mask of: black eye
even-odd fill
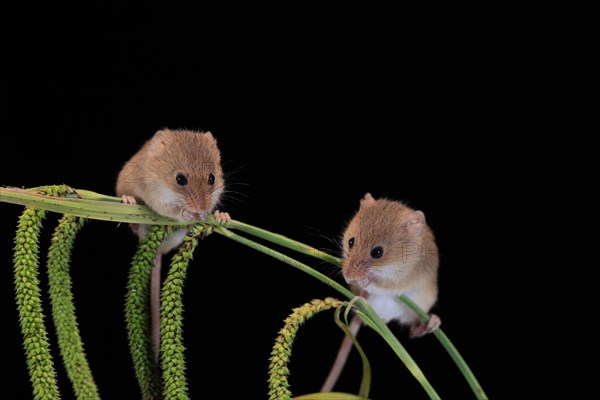
[[[186,176],[182,173],[178,173],[176,176],[176,180],[177,184],[183,186],[187,185],[188,181]]]
[[[208,179],[208,183],[209,185],[213,185],[215,181],[215,178],[213,174],[211,174],[213,173],[209,174]]]
[[[371,257],[377,259],[382,257],[384,252],[383,248],[379,246],[378,246],[374,248],[373,248],[370,253]]]
[[[352,248],[354,244],[355,239],[353,238],[355,237],[351,238],[350,238],[348,242],[349,248]]]

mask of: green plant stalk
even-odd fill
[[[489,399],[473,373],[463,358],[450,340],[440,328],[438,328],[433,333],[449,354],[469,384],[477,399],[484,400]],[[426,324],[429,320],[429,316],[417,305],[409,298],[404,295],[398,297],[421,318]]]
[[[363,321],[378,332],[390,346],[417,380],[432,399],[438,399],[440,398],[416,363],[388,327],[368,303],[362,298],[355,302],[359,307]],[[292,258],[244,237],[236,234],[223,227],[216,227],[214,231],[279,260],[300,270],[318,279],[322,282],[330,286],[348,298],[351,299],[355,297],[353,293],[330,278],[302,263]]]
[[[154,260],[163,239],[173,230],[169,227],[161,226],[153,226],[149,232],[139,244],[131,263],[128,280],[125,302],[125,317],[130,351],[138,384],[140,389],[143,400],[156,400],[162,398],[162,388],[161,375],[153,354],[150,336],[151,327],[150,322],[150,294],[151,276]]]
[[[294,309],[291,315],[285,320],[284,327],[280,330],[271,353],[269,368],[269,400],[290,400],[292,395],[287,377],[289,373],[288,365],[292,350],[292,345],[296,335],[297,331],[302,324],[319,312],[340,306],[341,301],[333,298],[327,298],[324,300],[314,300]]]
[[[316,278],[322,282],[330,286],[345,296],[351,299],[355,296],[352,292],[327,276],[300,262],[286,255],[233,232],[226,228],[218,226],[213,230],[222,235],[245,245],[277,259],[302,271]]]
[[[76,317],[72,291],[72,282],[69,272],[72,249],[76,235],[85,223],[85,219],[69,216],[63,216],[54,232],[48,254],[47,265],[47,270],[49,282],[49,292],[52,308],[52,314],[60,351],[67,374],[71,382],[77,399],[93,400],[100,398],[99,393],[86,357]]]
[[[317,258],[335,265],[340,265],[341,261],[340,259],[336,257],[300,242],[294,240],[280,234],[273,233],[268,231],[239,221],[232,220],[224,225],[229,229],[233,229],[238,230],[271,242],[312,257]]]
[[[198,236],[211,233],[201,225],[196,225],[191,228],[177,252],[171,259],[171,265],[161,291],[160,306],[160,357],[164,387],[163,391],[165,400],[188,399],[188,387],[186,378],[183,337],[183,290],[189,262],[193,257],[193,253],[198,243]]]
[[[356,338],[350,330],[348,321],[347,320],[347,314],[345,314],[345,320],[346,321],[342,322],[340,316],[341,307],[337,307],[335,314],[335,322],[344,332],[351,340],[354,346],[357,350],[361,358],[362,363],[363,367],[363,371],[361,383],[358,394],[360,397],[367,398],[369,397],[371,382],[371,369],[369,360]]]
[[[30,380],[33,387],[33,396],[35,400],[59,399],[60,396],[56,380],[56,375],[50,352],[50,348],[44,323],[44,316],[42,312],[40,290],[38,277],[39,271],[38,247],[40,230],[42,221],[45,216],[45,211],[26,208],[20,217],[15,238],[14,257],[14,276],[17,307]]]
[[[357,314],[361,317],[362,321],[373,329],[383,338],[402,361],[406,367],[422,386],[431,399],[442,399],[431,385],[422,371],[413,359],[386,324],[371,307],[364,298],[360,297],[355,303]]]

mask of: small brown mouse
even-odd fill
[[[171,129],[160,129],[141,148],[122,168],[117,178],[116,193],[127,204],[143,203],[161,215],[181,221],[191,221],[204,220],[213,210],[216,218],[224,223],[230,219],[229,214],[215,211],[225,190],[225,183],[221,163],[221,155],[216,141],[211,132]],[[151,319],[152,343],[154,354],[157,361],[160,342],[159,302],[160,294],[162,256],[181,244],[188,229],[184,228],[176,231],[164,240],[154,261],[151,283]],[[138,236],[140,240],[148,233],[150,226],[143,224],[131,224],[131,228]]]
[[[434,314],[429,314],[431,320],[426,324],[397,297],[401,295],[406,295],[427,313],[437,300],[438,290],[438,251],[434,236],[425,219],[424,212],[412,209],[401,202],[384,198],[375,199],[369,192],[361,199],[359,209],[344,230],[342,246],[342,274],[354,293],[363,296],[385,322],[397,321],[402,325],[410,326],[410,337],[420,337],[437,329],[441,323],[440,318]],[[349,336],[345,336],[335,361],[320,392],[328,392],[332,390],[342,370],[352,346]],[[358,316],[354,316],[350,323],[350,331],[356,336],[362,322]]]

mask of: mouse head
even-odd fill
[[[149,145],[147,163],[148,179],[153,182],[146,182],[155,192],[148,204],[151,208],[164,210],[162,214],[182,221],[203,220],[213,211],[218,204],[224,189],[224,182],[220,154],[216,140],[210,132],[201,132],[163,129],[157,132],[150,141]],[[168,204],[168,212],[160,205],[155,208],[151,202],[162,202]]]
[[[417,267],[421,259],[425,256],[423,246],[423,238],[428,232],[423,212],[414,210],[399,202],[386,199],[374,199],[368,192],[360,202],[360,208],[351,220],[344,232],[342,246],[343,251],[342,264],[342,273],[347,282],[355,287],[369,291],[376,289],[393,289],[403,282],[408,281],[418,274]]]

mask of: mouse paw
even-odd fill
[[[133,204],[133,205],[137,204],[137,203],[136,199],[132,196],[128,195],[122,195],[121,198],[124,204]]]
[[[222,212],[217,210],[217,211],[214,212],[214,216],[217,220],[218,222],[222,223],[226,223],[230,221],[231,219],[230,215],[226,212]]]
[[[437,315],[432,313],[433,314],[429,314],[429,320],[427,324],[423,323],[420,319],[414,322],[411,327],[409,334],[410,338],[414,338],[421,337],[438,329],[441,324],[441,319]]]

